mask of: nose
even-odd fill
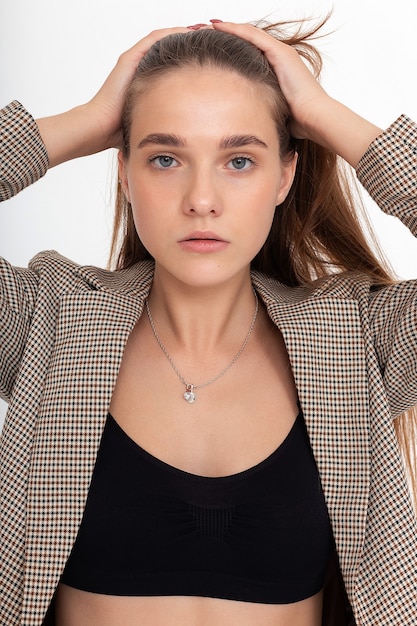
[[[210,171],[208,167],[200,166],[202,167],[195,167],[189,176],[186,187],[183,200],[183,211],[188,214],[193,215],[193,214],[201,216],[212,214],[213,216],[221,214],[223,209],[220,191],[214,173]]]

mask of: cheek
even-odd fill
[[[259,251],[262,247],[267,239],[269,234],[271,230],[275,215],[276,207],[274,206],[265,217],[265,218],[262,222],[262,227],[260,230],[259,236],[260,244],[258,250]]]
[[[170,205],[169,199],[172,201],[172,191],[169,186],[163,181],[156,181],[145,174],[138,175],[135,171],[128,179],[130,196],[130,201],[134,215],[136,215],[138,221],[158,220],[158,216],[165,215]]]
[[[155,204],[155,195],[144,185],[139,181],[134,181],[134,183],[129,186],[130,192],[130,202],[132,207],[133,221],[140,237],[142,232],[145,232],[152,229],[152,224],[155,218],[158,214],[158,208]]]
[[[167,238],[170,234],[169,227],[169,220],[164,212],[163,203],[155,204],[152,197],[142,193],[138,194],[133,193],[131,203],[133,220],[137,234],[143,245],[153,257],[158,257],[163,249],[166,248]]]
[[[252,258],[256,255],[263,246],[269,235],[275,215],[275,205],[269,202],[269,204],[263,205],[263,207],[252,213],[250,221],[249,219],[244,228],[242,223],[242,232],[241,239],[244,241],[249,253]],[[257,206],[262,207],[262,205]]]
[[[153,241],[156,237],[156,225],[151,212],[144,209],[142,204],[140,209],[137,203],[133,200],[132,209],[133,219],[136,231],[140,239],[145,246],[148,250],[150,244],[152,246]]]
[[[135,227],[140,239],[144,243],[144,236],[151,226],[151,218],[152,212],[145,209],[149,206],[149,199],[142,193],[138,192],[138,186],[133,185],[129,187],[131,208],[133,220]]]

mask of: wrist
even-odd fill
[[[84,104],[58,115],[48,117],[37,120],[39,131],[48,153],[50,167],[72,159],[96,153],[108,147],[106,140],[103,136],[102,129],[98,123],[97,118],[92,112],[90,104]]]
[[[307,137],[322,146],[339,155],[351,165],[355,167],[373,140],[383,131],[338,101],[328,96],[319,106],[313,109],[306,124]]]

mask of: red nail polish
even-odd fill
[[[216,19],[210,19],[209,21],[212,23],[222,23],[223,21],[224,20]]]
[[[197,30],[203,27],[207,26],[207,24],[201,23],[200,24],[196,24],[191,26],[187,26],[188,29],[192,29]]]

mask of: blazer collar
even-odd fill
[[[92,266],[81,266],[77,268],[78,275],[91,287],[96,290],[113,292],[142,299],[148,296],[153,281],[154,269],[154,262],[150,260],[139,262],[124,270],[112,271]],[[318,285],[298,287],[290,287],[254,270],[251,274],[252,283],[268,309],[277,303],[288,304],[304,301],[319,292]]]
[[[149,293],[153,279],[154,269],[154,261],[143,261],[123,270],[112,271],[92,266],[79,266],[76,270],[78,274],[92,289],[111,292],[129,296],[135,296],[141,299],[146,297]]]

